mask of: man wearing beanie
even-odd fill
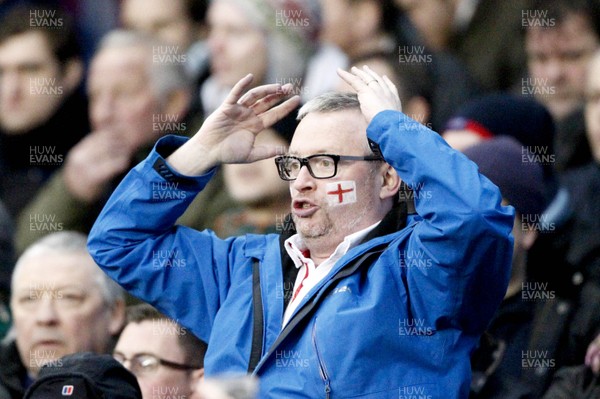
[[[110,355],[85,352],[68,355],[47,364],[41,368],[38,379],[25,393],[24,399],[50,399],[64,397],[72,399],[142,399],[140,388],[135,376]]]
[[[464,154],[477,164],[480,172],[498,186],[505,201],[515,207],[516,215],[513,228],[514,244],[511,278],[505,297],[473,357],[472,399],[497,399],[531,397],[540,397],[548,385],[555,369],[559,366],[560,338],[568,327],[570,302],[558,296],[547,281],[535,281],[527,272],[532,266],[528,255],[540,233],[554,230],[555,225],[545,212],[548,203],[544,195],[545,190],[542,166],[536,162],[530,162],[532,158],[526,147],[512,137],[500,136],[482,142],[464,150]],[[544,353],[544,358],[536,358],[536,353]],[[553,321],[548,324],[547,315],[552,315]],[[550,265],[541,265],[547,269]],[[519,396],[528,394],[534,396]]]
[[[553,154],[553,139],[555,128],[551,115],[544,106],[532,99],[503,93],[488,95],[472,100],[461,107],[446,123],[443,133],[444,139],[454,148],[462,150],[475,143],[497,136],[511,136],[528,147],[534,148],[549,155]]]

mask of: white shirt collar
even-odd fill
[[[310,257],[305,244],[301,236],[297,233],[285,240],[284,245],[287,252],[297,268],[300,268]],[[349,250],[357,245],[375,228],[380,224],[381,220],[364,229],[351,234],[345,237],[343,241],[339,244],[327,260],[338,259],[345,255]]]

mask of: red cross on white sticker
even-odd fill
[[[348,204],[356,202],[356,185],[354,181],[339,181],[341,182],[328,183],[326,186],[327,198],[329,205],[337,205]]]

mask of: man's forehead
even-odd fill
[[[146,65],[151,64],[152,62],[152,50],[140,46],[115,46],[101,49],[94,57],[92,61],[92,69],[97,68],[100,66],[104,67],[131,68],[136,68],[142,70],[147,70]]]
[[[580,43],[581,39],[584,38],[597,41],[598,37],[590,24],[587,17],[577,14],[571,14],[561,21],[561,23],[549,28],[545,27],[534,27],[528,28],[526,36],[526,49],[531,52],[538,50],[537,47],[541,44],[547,44],[552,48],[558,44],[563,45],[584,45],[588,43]]]
[[[178,338],[176,332],[177,325],[167,320],[159,320],[154,319],[150,320],[144,320],[140,322],[131,322],[126,325],[117,343],[115,350],[130,356],[142,353],[151,353],[160,356],[171,354],[179,351]]]
[[[21,261],[15,271],[15,283],[25,282],[36,279],[44,279],[51,280],[59,276],[71,277],[76,276],[80,280],[83,276],[86,280],[94,278],[97,267],[90,256],[86,253],[81,253],[75,252],[73,253],[46,253],[29,256]]]
[[[0,55],[10,52],[10,59],[2,60],[13,64],[17,64],[29,62],[44,63],[49,63],[55,58],[51,52],[47,41],[42,33],[32,31],[23,33],[9,37],[7,39],[0,43]]]
[[[109,82],[116,83],[123,82],[129,85],[133,83],[140,84],[146,84],[149,78],[148,67],[152,61],[148,52],[135,47],[131,47],[132,51],[130,52],[125,48],[110,48],[103,50],[97,54],[92,63],[89,76],[90,86],[101,86]],[[116,73],[106,72],[108,71],[113,71]]]
[[[292,139],[289,150],[290,153],[302,154],[307,151],[314,153],[332,151],[351,150],[362,143],[366,140],[366,121],[358,109],[350,109],[348,110],[325,112],[312,112],[308,114],[300,121]]]

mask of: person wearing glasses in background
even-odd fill
[[[298,123],[288,151],[255,143],[255,136],[295,108],[300,101],[297,95],[281,102],[292,90],[291,85],[267,84],[249,90],[253,76],[249,74],[236,83],[228,96],[191,139],[169,136],[159,140],[150,156],[127,175],[104,208],[91,231],[87,246],[98,264],[123,287],[177,321],[209,345],[204,362],[206,378],[223,373],[252,373],[260,379],[259,398],[304,398],[327,397],[396,398],[415,396],[450,399],[467,397],[471,380],[469,355],[504,297],[510,273],[514,209],[502,205],[499,189],[477,171],[476,165],[447,145],[439,135],[402,113],[397,89],[390,81],[366,67],[337,72],[357,93],[327,93],[310,100],[299,110]],[[222,163],[248,163],[275,156],[279,175],[290,184],[292,221],[281,234],[249,235],[221,239],[213,233],[176,226],[175,221]],[[401,182],[413,188],[416,214],[407,214],[406,202],[398,201]],[[155,190],[169,190],[171,200],[156,200]]]
[[[188,398],[204,375],[203,362],[207,346],[187,329],[162,314],[148,304],[133,305],[127,309],[127,323],[118,340],[112,356],[121,363],[136,376],[142,392],[143,399],[153,399],[165,397]]]

